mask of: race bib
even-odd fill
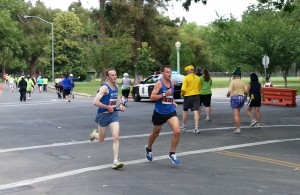
[[[117,99],[110,99],[109,102],[109,106],[116,107]]]
[[[167,96],[162,99],[162,104],[173,104],[173,96]]]

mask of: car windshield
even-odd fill
[[[177,83],[180,82],[182,82],[184,78],[184,75],[178,74],[172,74],[171,76],[171,80]],[[161,79],[162,77],[161,73],[158,77],[158,79]]]

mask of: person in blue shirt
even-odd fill
[[[68,101],[66,102],[71,102],[70,98],[70,94],[73,84],[73,82],[71,78],[69,78],[69,74],[65,74],[65,78],[61,81],[63,86],[63,94],[65,98]]]
[[[105,71],[107,82],[102,85],[99,90],[93,101],[93,104],[98,107],[99,107],[95,121],[98,125],[98,129],[97,129],[90,134],[90,141],[96,139],[100,142],[104,141],[107,126],[111,131],[113,139],[113,155],[114,159],[112,169],[118,169],[124,166],[123,162],[120,162],[118,158],[119,148],[119,119],[118,112],[115,110],[119,102],[119,104],[121,111],[125,111],[125,106],[122,104],[121,97],[118,93],[118,88],[116,84],[117,76],[115,69],[110,68]]]
[[[151,133],[148,138],[148,145],[145,146],[146,152],[146,158],[150,161],[154,160],[153,159],[152,146],[155,140],[159,135],[163,124],[168,123],[173,132],[171,140],[171,146],[169,156],[168,156],[172,163],[179,164],[179,161],[176,156],[175,153],[180,136],[180,123],[175,109],[177,105],[173,97],[174,91],[174,87],[175,83],[171,81],[171,77],[172,71],[170,66],[164,65],[161,69],[162,75],[162,79],[156,82],[156,83],[150,97],[150,101],[156,101],[154,111],[152,117],[153,129]]]

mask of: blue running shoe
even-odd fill
[[[145,148],[146,151],[145,155],[148,160],[151,161],[153,160],[153,154],[150,150],[149,152],[148,145],[146,145]]]
[[[171,160],[173,164],[179,164],[179,160],[177,158],[175,154],[171,154],[173,155],[169,155],[169,159]]]

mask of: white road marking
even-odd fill
[[[100,170],[108,168],[111,168],[111,164],[106,164],[104,165],[89,167],[63,172],[56,174],[45,176],[33,178],[13,183],[6,184],[0,185],[0,190],[6,190],[23,186],[30,185],[42,182],[65,177],[76,175],[87,172]],[[208,149],[190,151],[178,153],[175,154],[178,156],[183,156],[195,154],[199,154],[227,150],[248,147],[262,145],[270,144],[279,143],[285,142],[300,141],[300,138],[295,138],[291,139],[284,139],[270,140],[258,142],[249,143],[227,146]],[[127,161],[123,163],[126,165],[130,165],[144,163],[149,161],[145,159],[136,159],[138,160]],[[155,157],[155,160],[163,160],[168,158],[168,155],[163,155]]]
[[[20,151],[36,149],[47,148],[55,147],[66,146],[82,144],[91,143],[89,140],[84,140],[86,141],[78,141],[66,142],[49,144],[45,145],[41,145],[24,147],[16,148],[2,149],[1,148],[0,153],[4,153]],[[217,128],[213,128],[199,129],[201,131],[207,131],[224,130],[235,129],[235,127],[221,127]],[[146,137],[150,135],[148,134],[140,134],[136,135],[132,135],[124,136],[120,136],[120,139],[126,139],[135,138]],[[269,125],[267,126],[261,126],[261,128],[265,128],[282,127],[300,127],[300,125]],[[172,132],[161,132],[160,135],[165,135],[172,134]],[[112,140],[112,137],[107,137],[109,138],[105,138],[105,140]],[[187,132],[192,132],[195,130],[191,129],[193,130],[187,130]],[[250,128],[247,126],[243,127],[240,128]]]
[[[16,107],[25,106],[40,105],[44,105],[53,104],[62,103],[66,104],[67,103],[66,100],[59,100],[51,99],[53,100],[43,101],[32,101],[22,102],[24,103],[20,102],[6,103],[0,103],[0,106],[3,107]],[[71,101],[71,104],[78,103],[90,103],[91,105],[91,101],[87,101],[78,100],[74,101]]]

